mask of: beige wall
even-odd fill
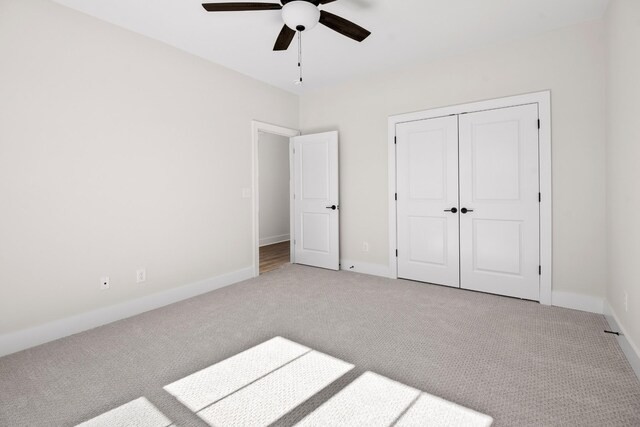
[[[260,245],[275,243],[279,241],[289,240],[290,230],[290,171],[289,138],[280,135],[265,133],[260,133],[258,145],[259,163],[259,232]]]
[[[640,0],[613,0],[606,15],[608,54],[608,138],[607,163],[609,272],[607,299],[611,309],[627,335],[627,339],[635,346],[636,353],[640,356],[640,281],[637,270],[640,259],[640,223],[635,220],[640,208],[640,132]],[[628,311],[624,306],[625,292],[628,299]]]
[[[384,75],[363,78],[343,85],[301,96],[300,125],[304,133],[336,129],[340,131],[341,214],[341,254],[343,259],[364,263],[388,265],[387,138],[387,117],[396,114],[549,89],[552,93],[553,162],[554,290],[575,293],[600,298],[605,296],[606,259],[605,234],[605,60],[604,27],[602,22],[592,22],[456,57],[446,58]],[[370,253],[362,252],[362,241],[369,241]]]
[[[251,187],[251,119],[298,128],[298,97],[133,33],[44,0],[0,0],[0,334],[6,333],[244,268],[252,264],[251,199],[242,199],[242,187]],[[135,269],[147,267],[147,283],[135,285]],[[111,276],[111,290],[98,291],[98,279],[105,274]]]

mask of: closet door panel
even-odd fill
[[[458,214],[446,211],[458,207],[458,152],[457,117],[453,116],[399,124],[397,128],[397,184],[398,200],[397,204],[398,226],[398,277],[449,286],[459,287],[459,259]]]
[[[462,288],[534,300],[539,300],[539,213],[538,110],[535,104],[460,115],[460,136],[460,267]]]

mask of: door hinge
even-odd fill
[[[540,264],[539,269],[539,275],[543,274],[542,273],[542,269]]]
[[[398,257],[398,251],[396,248],[396,257]]]
[[[541,202],[541,193],[539,193],[539,202]]]
[[[294,238],[293,243],[295,245],[296,245],[296,241]]]
[[[394,136],[394,144],[397,144],[397,136]]]
[[[399,194],[395,193],[395,198],[396,202],[398,199],[398,195]]]
[[[539,129],[541,129],[541,122],[539,118],[537,121],[538,130]]]

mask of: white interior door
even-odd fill
[[[459,129],[460,189],[460,264],[462,288],[539,301],[539,182],[538,111],[537,104],[521,106],[460,115]]]
[[[457,116],[446,117],[399,124],[396,130],[397,175],[398,277],[455,287],[459,287],[459,216],[457,212],[458,204],[458,129]]]
[[[338,132],[333,132],[300,136],[291,138],[294,153],[294,192],[295,234],[293,239],[296,263],[335,270],[339,270],[339,186],[338,163]]]

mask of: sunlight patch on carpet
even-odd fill
[[[490,417],[437,397],[371,372],[366,372],[296,425],[298,427],[330,427],[334,426],[367,427],[413,427],[429,426],[448,427],[489,427],[494,420]]]
[[[170,420],[151,403],[146,398],[141,397],[80,424],[76,427],[175,427]]]
[[[425,420],[429,420],[429,425],[447,427],[461,426],[478,427],[487,427],[491,426],[493,422],[493,418],[487,415],[477,412],[465,407],[426,393],[422,393],[418,399],[397,423],[394,427],[413,427],[424,426]]]
[[[403,414],[420,395],[420,391],[400,383],[371,372],[366,372],[296,425],[301,427],[324,426],[373,426],[388,427]]]
[[[280,337],[279,336],[163,387],[201,419],[211,426],[268,426],[277,421],[337,380],[356,366]],[[414,388],[372,372],[366,372],[300,421],[296,426],[303,427],[347,426],[352,427],[430,426],[447,427],[467,426],[472,427],[489,427],[493,421],[491,417],[426,393]]]
[[[177,381],[163,388],[195,413],[204,408],[220,400],[310,351],[309,348],[280,337],[277,337]]]
[[[269,375],[242,389],[228,397],[198,413],[201,418],[212,426],[267,426],[282,417],[349,371],[355,366],[318,352],[312,351]]]

